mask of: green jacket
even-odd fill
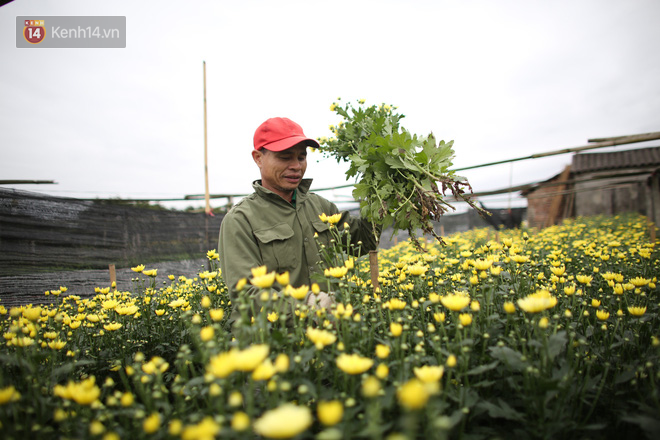
[[[220,268],[224,279],[229,289],[233,305],[238,295],[234,288],[239,280],[243,278],[251,279],[251,269],[266,264],[268,272],[274,271],[279,274],[289,271],[291,286],[311,285],[310,275],[315,272],[322,272],[322,257],[319,253],[317,242],[328,246],[331,238],[328,225],[319,219],[320,214],[332,215],[339,212],[337,206],[317,194],[308,192],[312,179],[303,179],[296,192],[295,206],[262,186],[260,180],[253,182],[254,193],[239,201],[224,217],[221,224],[219,239]],[[361,254],[377,249],[377,241],[370,223],[359,218],[350,216],[348,212],[343,212],[341,220],[337,225],[341,228],[344,222],[348,223],[353,244],[361,241]],[[257,287],[251,285],[249,293],[258,304]],[[234,308],[234,318],[238,317]]]

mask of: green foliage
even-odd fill
[[[411,133],[399,124],[404,115],[394,112],[394,107],[387,105],[365,107],[361,105],[355,107],[349,103],[342,106],[334,104],[330,107],[344,120],[331,128],[337,137],[329,139],[321,138],[321,150],[327,155],[350,164],[345,176],[358,179],[352,195],[360,202],[361,216],[386,228],[392,225],[395,230],[407,230],[416,245],[420,249],[416,234],[419,229],[443,242],[434,230],[432,222],[454,207],[447,200],[447,191],[458,200],[462,200],[482,213],[486,212],[474,203],[464,191],[472,189],[465,178],[458,176],[450,169],[454,155],[453,142],[437,141],[434,135],[420,136]]]

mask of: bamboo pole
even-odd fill
[[[369,251],[370,268],[370,272],[372,284],[374,291],[380,288],[378,279],[379,275],[378,260],[378,250]]]
[[[493,162],[477,165],[453,169],[456,171],[460,171],[483,167],[518,161],[545,157],[563,154],[613,146],[647,141],[660,139],[660,132],[648,133],[611,138],[591,139],[588,142],[597,141],[589,145],[563,149],[548,152],[538,153],[527,156]]]
[[[13,184],[56,184],[56,182],[52,180],[0,180],[0,185]]]
[[[208,173],[208,157],[207,134],[207,109],[206,86],[206,65],[204,60],[203,63],[203,91],[204,95],[203,99],[204,107],[204,166],[205,188],[205,212],[207,215],[211,213],[210,202],[209,188]]]

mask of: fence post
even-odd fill
[[[652,219],[647,217],[647,226],[649,230],[650,242],[653,245],[656,241],[656,227],[655,223]]]
[[[111,264],[109,265],[110,281],[112,286],[114,282],[114,286],[115,286],[113,290],[116,290],[116,275],[115,264]]]
[[[379,274],[378,261],[378,250],[369,251],[370,268],[370,272],[372,284],[374,291],[380,288],[378,278]]]

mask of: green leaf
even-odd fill
[[[522,371],[529,365],[524,361],[522,361],[522,354],[508,347],[499,347],[490,347],[489,349],[492,357],[502,362],[508,366],[515,371]]]
[[[548,356],[550,360],[554,360],[554,358],[560,354],[564,349],[567,343],[567,335],[566,331],[560,331],[551,336],[548,340]]]
[[[399,156],[387,156],[384,158],[384,162],[392,168],[399,169],[406,169],[407,167]]]
[[[487,400],[483,400],[477,404],[477,408],[483,409],[487,411],[489,416],[495,418],[501,418],[509,420],[518,421],[522,421],[525,419],[524,415],[520,413],[514,409],[505,401],[501,399],[497,399],[497,405]]]
[[[360,183],[356,184],[354,189],[352,192],[353,197],[358,200],[367,198],[371,190],[370,186],[363,184]]]
[[[617,375],[615,381],[614,379],[614,384],[618,385],[624,383],[628,382],[635,378],[636,376],[636,370],[632,369],[623,372]]]
[[[646,434],[649,439],[657,438],[657,435],[660,431],[660,421],[656,418],[652,418],[648,416],[640,414],[633,415],[627,415],[622,417],[622,420],[636,425],[640,427]]]
[[[467,371],[466,375],[478,375],[491,370],[497,367],[500,363],[499,361],[494,361],[494,362],[484,365],[479,366]]]

